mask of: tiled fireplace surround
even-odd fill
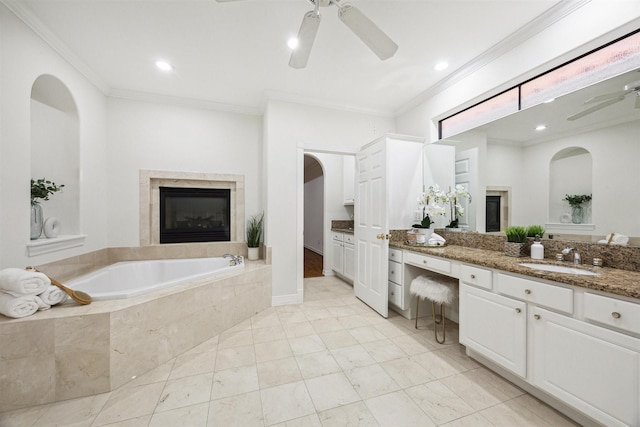
[[[79,306],[71,301],[23,319],[11,319],[0,316],[0,336],[3,342],[13,345],[0,345],[0,412],[110,391],[139,375],[165,362],[261,311],[271,305],[271,267],[268,261],[246,262],[244,271],[214,280],[204,279],[124,300],[98,301],[86,306]],[[246,255],[247,249],[244,239],[244,181],[243,176],[140,171],[140,246],[107,248],[37,266],[42,271],[62,282],[119,261],[220,256],[226,253]],[[210,188],[230,188],[232,196],[232,242],[157,245],[159,185]]]

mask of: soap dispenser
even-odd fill
[[[531,258],[533,259],[540,260],[544,259],[544,246],[541,244],[539,235],[535,235],[535,240],[531,247]]]

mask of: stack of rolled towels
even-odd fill
[[[53,285],[47,275],[33,270],[26,270],[18,268],[7,268],[0,271],[0,314],[13,318],[21,318],[29,316],[40,310],[45,310],[56,304],[58,304],[65,300],[67,296],[61,289]]]

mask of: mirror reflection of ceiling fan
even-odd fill
[[[573,121],[599,110],[624,100],[628,95],[635,96],[635,108],[640,110],[640,80],[629,83],[624,86],[623,90],[597,96],[588,100],[583,104],[588,104],[599,103],[583,111],[568,117],[566,120]]]
[[[397,44],[390,39],[384,32],[358,9],[347,3],[342,4],[339,0],[306,0],[314,6],[314,10],[308,12],[304,15],[297,37],[297,46],[293,50],[288,65],[295,69],[305,68],[321,21],[320,8],[335,5],[338,9],[338,18],[382,60],[388,59],[394,55],[398,48]],[[219,2],[230,2],[239,0],[215,0]]]

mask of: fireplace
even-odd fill
[[[212,242],[219,241],[231,241],[231,193],[230,189],[208,188],[159,187],[160,203],[160,243]]]

